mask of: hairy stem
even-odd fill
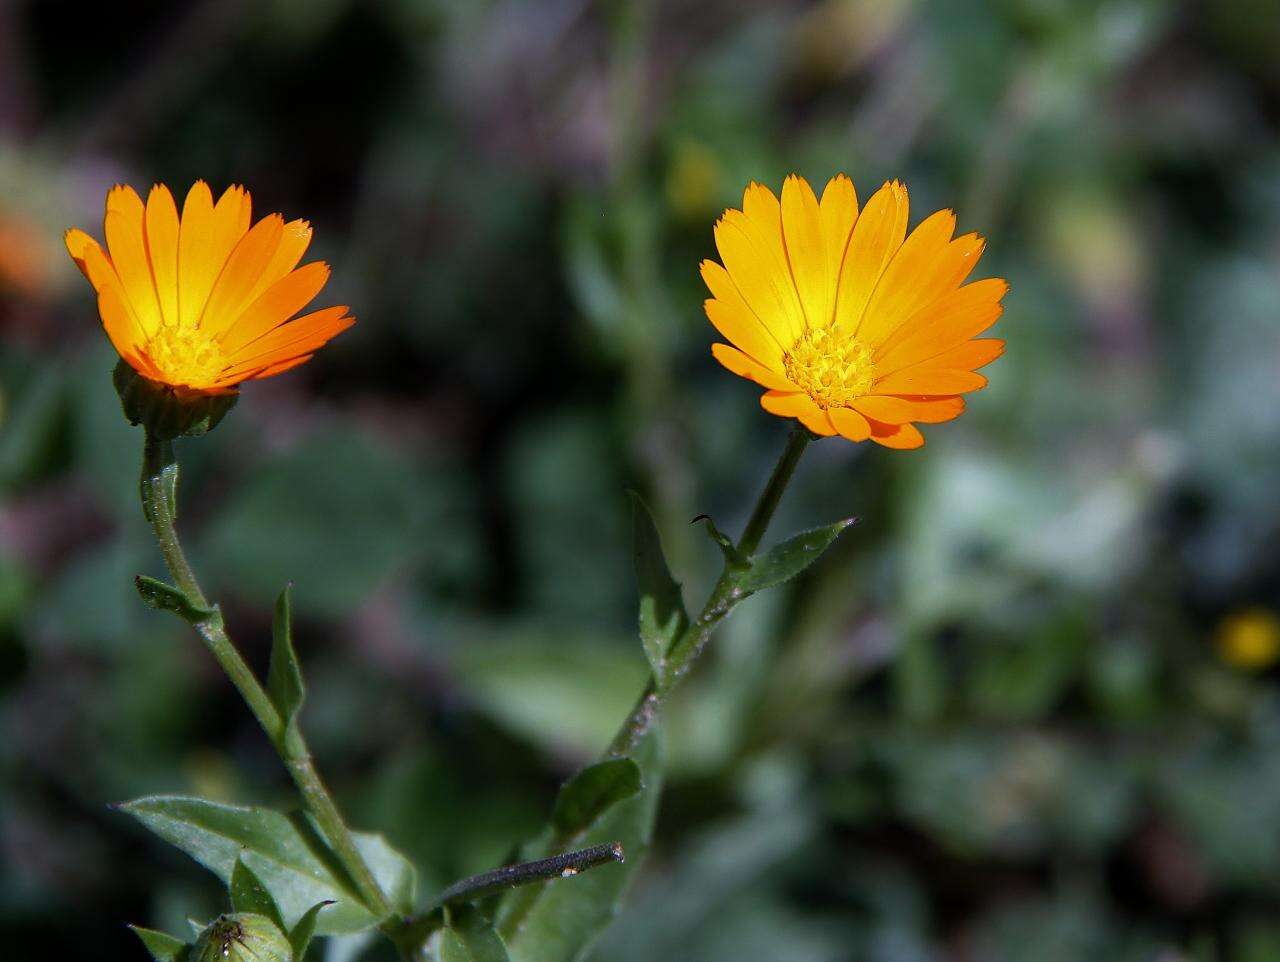
[[[178,469],[171,442],[158,440],[149,431],[145,440],[141,484],[141,501],[171,577],[195,608],[209,610],[209,614],[194,623],[194,628],[239,692],[282,759],[304,802],[371,912],[382,918],[392,912],[385,896],[355,844],[353,836],[320,777],[300,732],[289,733],[270,697],[227,634],[221,612],[209,604],[184,553],[176,531],[176,500]]]

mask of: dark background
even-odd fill
[[[0,938],[6,958],[143,959],[125,920],[176,931],[223,908],[217,880],[107,806],[155,790],[280,805],[291,797],[273,754],[224,677],[178,621],[143,609],[130,587],[135,572],[160,573],[135,499],[140,436],[121,421],[92,295],[60,244],[70,224],[97,233],[108,186],[244,182],[258,211],[310,218],[335,276],[317,304],[350,303],[361,322],[301,370],[247,387],[235,412],[209,439],[184,443],[183,527],[196,563],[253,663],[265,665],[271,599],[292,578],[310,698],[304,719],[321,766],[357,825],[382,829],[421,866],[423,893],[495,864],[544,817],[559,780],[602,747],[642,684],[625,488],[652,502],[691,605],[704,597],[719,557],[687,519],[706,511],[737,531],[787,429],[757,408],[757,390],[714,365],[696,265],[713,252],[711,224],[748,181],[849,172],[864,198],[888,176],[908,181],[914,221],[943,205],[990,239],[979,273],[1012,281],[999,333],[1010,345],[961,421],[927,429],[926,449],[909,454],[831,440],[812,446],[775,525],[778,534],[857,513],[864,520],[798,583],[743,605],[674,709],[657,850],[594,960],[958,962],[1266,962],[1280,957],[1280,708],[1272,665],[1280,648],[1280,8],[1274,0],[741,3],[429,2],[418,0],[89,4],[0,0]]]

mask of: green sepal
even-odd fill
[[[848,518],[830,525],[805,531],[779,544],[763,554],[752,559],[749,566],[736,577],[735,584],[748,594],[781,584],[802,572],[826,550],[844,530],[856,522],[857,518]]]
[[[507,948],[491,922],[472,905],[445,909],[445,928],[441,935],[439,951],[440,962],[510,962]]]
[[[278,929],[286,929],[279,907],[267,888],[252,869],[241,859],[237,859],[231,875],[229,886],[229,892],[232,905],[236,912],[257,914],[269,918]]]
[[[211,395],[194,393],[184,397],[171,387],[145,378],[122,358],[113,370],[113,383],[120,398],[124,415],[130,424],[143,426],[159,440],[166,441],[181,437],[192,437],[205,434],[217,425],[238,400],[238,393]]]
[[[193,603],[189,597],[178,588],[146,575],[137,575],[135,579],[135,586],[144,604],[153,609],[173,612],[192,624],[199,623],[215,613],[214,609],[201,607]]]
[[[739,550],[733,541],[717,527],[714,521],[709,515],[701,514],[694,518],[691,523],[702,522],[706,531],[722,552],[728,565],[732,569],[741,569],[750,566],[750,558]]]
[[[204,930],[195,944],[190,962],[294,962],[290,942],[276,923],[266,916],[251,912],[237,912],[219,916]]]
[[[689,622],[680,586],[670,572],[655,521],[647,505],[635,492],[629,492],[633,506],[633,542],[634,564],[640,597],[639,612],[639,631],[644,651],[656,680],[661,686],[666,672],[665,655],[673,643],[687,627]]]
[[[558,840],[570,840],[587,828],[613,806],[637,794],[643,788],[640,767],[631,758],[616,758],[603,761],[584,768],[563,785],[558,794],[552,817],[552,827]]]
[[[293,955],[293,962],[302,962],[315,932],[317,916],[322,909],[333,904],[332,900],[324,900],[311,907],[299,920],[288,935]]]
[[[292,639],[291,584],[281,592],[275,604],[272,632],[273,639],[268,674],[268,692],[285,725],[283,735],[286,747],[297,740],[297,716],[305,699],[305,691],[300,665]]]
[[[139,926],[129,925],[128,927],[138,936],[155,962],[185,962],[189,958],[192,946],[169,934]]]

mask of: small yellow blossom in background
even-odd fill
[[[317,296],[329,277],[329,267],[320,261],[297,267],[313,235],[309,223],[272,214],[252,225],[250,192],[239,186],[230,187],[215,204],[208,185],[198,180],[187,193],[181,216],[167,186],[155,185],[145,204],[132,188],[118,185],[107,194],[104,227],[107,251],[81,229],[68,230],[65,241],[72,257],[97,291],[102,324],[117,353],[140,375],[185,395],[230,395],[242,381],[273,376],[308,361],[315,351],[355,322],[342,305],[291,319]]]
[[[0,294],[12,291],[26,297],[34,297],[46,286],[49,274],[43,255],[48,242],[37,225],[16,215],[7,215],[0,211]]]
[[[925,438],[912,422],[935,423],[956,419],[965,410],[962,394],[982,389],[988,381],[975,371],[1004,352],[1002,339],[973,339],[997,321],[1008,286],[1003,279],[988,279],[961,286],[981,256],[985,241],[973,232],[953,239],[956,217],[949,209],[931,214],[907,236],[908,198],[906,187],[897,181],[884,184],[860,212],[853,184],[843,173],[829,180],[820,202],[805,179],[792,174],[784,183],[781,201],[766,187],[752,182],[745,191],[742,210],[728,209],[715,226],[715,241],[724,264],[704,260],[701,273],[714,297],[704,303],[709,320],[731,344],[713,344],[713,355],[725,368],[766,388],[760,404],[771,413],[800,420],[812,432],[903,449],[921,447]]]
[[[1227,663],[1238,668],[1255,671],[1266,669],[1280,660],[1280,621],[1274,613],[1262,608],[1251,608],[1231,614],[1222,621],[1217,631],[1216,642],[1220,657]]]

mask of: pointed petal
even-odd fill
[[[143,234],[142,208],[139,200],[136,212],[132,205],[118,206],[108,210],[104,219],[105,232],[112,263],[120,280],[125,299],[148,336],[152,335],[159,329],[162,320]]]
[[[219,377],[220,381],[228,377],[245,378],[249,373],[305,353],[312,353],[329,340],[354,324],[356,319],[346,314],[348,307],[336,306],[305,315],[276,328],[232,356],[230,365]]]
[[[868,201],[854,224],[841,269],[835,315],[835,325],[846,332],[856,331],[868,301],[886,265],[903,242],[908,214],[908,198],[906,188],[897,181],[885,183]]]
[[[820,204],[820,215],[822,224],[823,242],[827,260],[827,275],[830,286],[830,315],[823,324],[831,324],[834,316],[837,287],[850,236],[858,215],[858,205],[856,191],[851,180],[845,174],[838,174],[829,181],[824,189]]]
[[[326,283],[330,273],[328,265],[323,262],[312,262],[292,272],[274,284],[246,309],[228,330],[218,336],[224,351],[228,356],[233,356],[287,321],[313,300]]]
[[[705,259],[701,265],[701,275],[715,299],[724,305],[723,311],[734,316],[735,332],[741,335],[742,341],[738,341],[735,335],[717,327],[725,337],[732,341],[742,350],[763,363],[781,370],[783,350],[776,337],[747,304],[725,268],[715,261]],[[708,315],[714,326],[718,322]]]
[[[793,174],[785,179],[781,201],[782,223],[786,254],[809,329],[829,326],[834,281],[828,278],[828,262],[818,201],[807,181]]]
[[[941,210],[926,218],[908,237],[886,267],[868,303],[861,322],[856,331],[858,338],[874,349],[916,311],[940,297],[946,290],[943,286],[955,271],[942,255],[950,241],[955,225],[955,214],[949,210]]]
[[[804,316],[788,266],[774,252],[774,247],[781,249],[781,235],[779,231],[776,243],[767,240],[761,232],[741,211],[728,210],[717,224],[714,231],[717,248],[726,269],[746,302],[764,325],[784,347],[792,345],[804,330]]]
[[[734,347],[720,343],[713,343],[712,354],[719,363],[731,372],[770,389],[790,392],[798,389],[784,376],[767,368]]]
[[[229,330],[238,319],[249,295],[255,287],[280,245],[283,232],[283,218],[276,213],[264,218],[241,238],[230,255],[211,292],[200,321],[200,327],[212,337]]]
[[[85,263],[86,250],[90,247],[99,247],[98,242],[85,232],[77,228],[73,228],[66,231],[64,235],[64,240],[68,251],[73,260],[81,271],[88,278],[88,273]]]
[[[877,370],[883,375],[919,363],[958,346],[986,330],[998,320],[1003,310],[1000,300],[1008,290],[1007,282],[992,277],[959,288],[918,312],[880,350],[876,357]]]
[[[147,200],[145,216],[145,240],[158,302],[163,322],[168,325],[176,325],[179,319],[178,296],[178,250],[179,218],[174,198],[166,186],[159,184],[152,187]]]

